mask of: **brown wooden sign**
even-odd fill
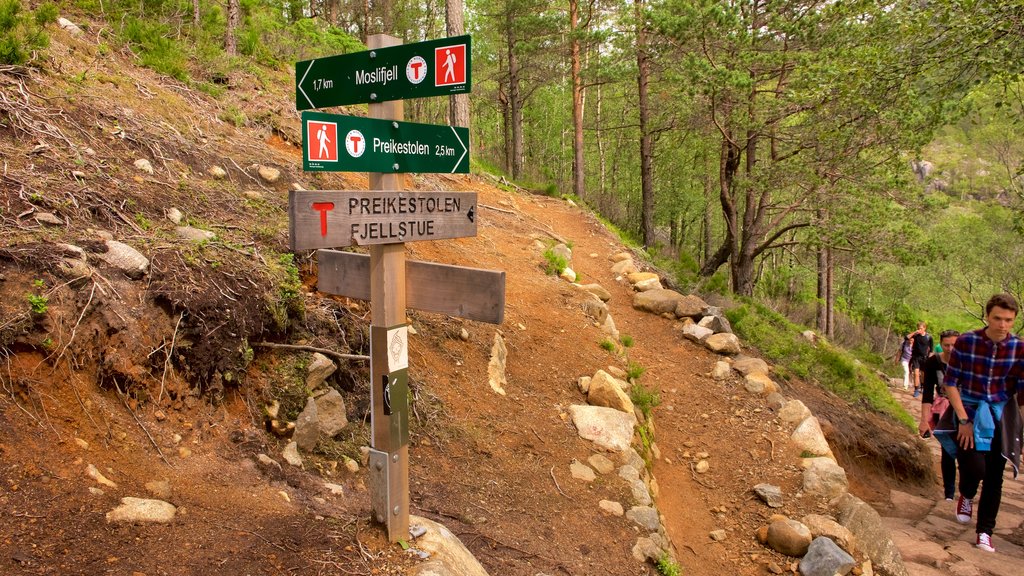
[[[505,272],[417,261],[405,261],[406,306],[410,308],[495,324],[503,323],[505,296]],[[323,249],[317,251],[318,269],[318,290],[325,293],[366,300],[371,298],[370,273],[370,257],[360,254]]]
[[[409,242],[413,241],[446,239],[477,236],[477,194],[473,192],[431,191],[427,192],[389,190],[385,191],[290,191],[289,196],[290,243],[293,251],[310,249]]]

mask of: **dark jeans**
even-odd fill
[[[944,450],[940,450],[941,454],[941,472],[944,490],[944,498],[954,498],[956,489],[956,479],[957,465],[956,458]]]
[[[976,533],[993,533],[1001,501],[1001,492],[1006,461],[1001,454],[1001,439],[997,429],[990,451],[980,451],[958,447],[957,460],[961,477],[959,487],[961,496],[972,500],[977,494],[980,483],[983,487],[980,500],[975,507],[977,522]]]

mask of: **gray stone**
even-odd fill
[[[632,521],[649,532],[657,532],[660,526],[660,520],[658,510],[650,506],[635,506],[625,513],[626,518]]]
[[[664,552],[650,537],[639,537],[632,550],[633,558],[640,562],[649,562],[656,563]]]
[[[744,381],[744,386],[747,391],[753,394],[760,395],[766,395],[777,391],[777,387],[773,381],[765,374],[758,372],[746,374]]]
[[[631,259],[632,255],[628,252],[621,252],[611,255],[610,260],[615,263]]]
[[[631,482],[631,489],[633,497],[636,503],[641,506],[650,506],[653,502],[649,489],[643,480],[638,479]]]
[[[854,558],[845,552],[830,539],[826,537],[817,537],[811,543],[806,554],[799,563],[799,571],[802,576],[824,576],[847,575],[857,564]]]
[[[34,218],[38,223],[43,224],[57,226],[62,226],[66,223],[63,220],[51,213],[45,212],[40,212],[35,215]]]
[[[343,430],[348,424],[346,406],[343,398],[337,390],[331,389],[327,393],[317,397],[315,401],[317,410],[319,433],[330,439]]]
[[[637,422],[636,418],[632,412],[628,413],[605,407],[578,405],[571,405],[569,409],[571,417],[580,437],[593,442],[600,448],[614,452],[621,452],[630,449],[633,435],[633,430]]]
[[[633,285],[636,285],[638,283],[648,281],[654,279],[660,281],[660,277],[657,274],[649,272],[634,272],[626,275],[627,280]]]
[[[631,400],[617,380],[612,377],[602,370],[598,370],[591,381],[587,399],[592,406],[602,406],[633,414],[634,406]]]
[[[753,489],[756,495],[771,508],[779,508],[783,506],[783,495],[780,487],[766,483],[762,483],[755,486]]]
[[[280,170],[272,167],[262,166],[262,165],[258,167],[258,174],[262,180],[268,183],[276,183],[280,178]]]
[[[587,482],[591,482],[595,480],[596,476],[595,472],[587,465],[574,460],[570,465],[570,472],[573,478]]]
[[[133,164],[135,168],[146,173],[151,175],[155,173],[151,162],[147,159],[136,159]]]
[[[591,284],[581,285],[577,284],[576,286],[580,289],[596,296],[601,300],[605,302],[609,301],[611,298],[611,293],[600,285],[598,284]]]
[[[703,311],[707,308],[708,304],[699,297],[691,294],[680,297],[677,301],[676,306],[673,311],[676,316],[680,318],[688,317],[696,319],[704,316]]]
[[[553,246],[550,250],[554,255],[559,256],[564,259],[567,264],[572,261],[572,251],[566,244],[560,243]]]
[[[256,456],[256,461],[260,468],[271,471],[282,471],[282,467],[280,463],[265,454],[261,453]]]
[[[718,354],[733,355],[739,354],[741,350],[739,339],[734,334],[728,333],[721,333],[711,335],[704,340],[705,347]]]
[[[856,552],[856,539],[852,532],[831,518],[826,516],[815,514],[810,514],[800,520],[811,532],[814,537],[826,536],[848,553],[853,554]]]
[[[297,442],[293,441],[288,443],[282,453],[282,457],[289,465],[302,468],[303,461],[298,451],[298,447]]]
[[[721,361],[717,361],[712,371],[712,378],[719,381],[728,379],[731,375],[732,369],[728,362]]]
[[[488,381],[491,388],[500,395],[505,396],[506,392],[503,387],[507,385],[506,369],[507,357],[507,348],[502,337],[500,332],[496,332],[491,351],[491,356],[488,365]]]
[[[684,297],[677,292],[666,289],[652,290],[635,294],[632,303],[633,308],[655,314],[674,313],[677,305]]]
[[[83,260],[75,258],[63,258],[58,265],[58,268],[63,277],[70,279],[81,278],[83,280],[92,276],[94,269],[88,263]]]
[[[223,179],[227,177],[227,172],[222,167],[214,165],[207,170],[207,174],[208,174],[215,179]]]
[[[696,343],[703,343],[706,339],[715,333],[709,328],[702,327],[697,324],[688,324],[683,327],[682,332],[683,337]]]
[[[326,380],[331,375],[337,370],[336,364],[328,357],[318,352],[313,353],[311,361],[307,369],[306,380],[306,388],[311,391],[320,387]]]
[[[759,358],[741,355],[734,359],[732,367],[743,376],[753,373],[759,372],[765,374],[770,373],[770,368],[766,362]]]
[[[800,453],[808,453],[815,456],[831,455],[831,450],[819,424],[818,419],[812,416],[803,420],[796,428],[790,438]]]
[[[136,280],[141,278],[148,272],[150,264],[149,260],[134,248],[121,242],[114,240],[107,240],[106,245],[108,249],[106,253],[99,255],[99,257],[112,266],[120,270],[128,277]]]
[[[177,226],[175,231],[179,238],[193,242],[200,242],[209,241],[215,238],[216,234],[214,232],[189,226]]]
[[[309,452],[314,449],[319,438],[319,422],[317,407],[314,398],[309,397],[303,410],[299,415],[297,419],[293,439],[301,451]]]
[[[809,464],[803,473],[803,489],[805,493],[831,498],[835,498],[846,492],[848,488],[848,482],[845,470],[828,457],[809,459]]]
[[[653,279],[643,280],[634,284],[633,286],[637,291],[644,292],[653,290],[657,290],[664,289],[659,279],[654,277]]]
[[[577,383],[579,389],[581,393],[586,394],[589,392],[589,389],[592,378],[588,376],[583,376],[578,378]]]
[[[727,318],[723,315],[719,314],[714,316],[704,317],[712,319],[708,327],[716,333],[732,333],[731,325]]]
[[[616,342],[619,341],[620,334],[616,327],[615,323],[610,313],[606,318],[601,328],[603,334],[604,334]]]
[[[792,399],[787,402],[779,412],[779,416],[784,422],[791,423],[795,423],[804,421],[812,415],[810,411],[800,400]]]
[[[869,505],[847,492],[833,502],[838,514],[838,522],[850,530],[856,538],[859,550],[871,559],[874,569],[883,576],[909,576],[898,550],[893,542],[878,513]]]
[[[166,210],[165,215],[171,222],[177,225],[181,223],[183,219],[183,215],[180,210],[174,207],[172,207]]]
[[[709,536],[712,540],[716,542],[720,542],[726,540],[727,536],[726,530],[722,529],[717,529],[709,532]]]
[[[606,513],[611,515],[619,517],[623,516],[624,512],[622,504],[617,502],[606,500],[601,500],[599,503],[599,508]]]
[[[588,458],[588,462],[599,474],[610,474],[615,470],[615,466],[613,462],[602,454],[593,454]]]
[[[620,275],[626,275],[637,271],[635,264],[630,260],[625,260],[618,262],[612,266],[611,270],[613,274]]]
[[[106,522],[111,523],[169,523],[175,519],[176,507],[169,503],[160,500],[129,497],[122,497],[121,505],[106,514]]]
[[[567,282],[574,283],[576,282],[577,276],[576,272],[570,267],[565,267],[559,275],[560,278],[567,281]]]
[[[487,572],[460,540],[443,525],[425,518],[409,515],[410,535],[419,534],[413,541],[416,548],[427,553],[429,559],[410,568],[407,573],[411,576],[488,576]]]
[[[60,28],[67,31],[73,35],[77,36],[81,35],[83,31],[76,24],[69,20],[63,17],[59,17],[57,21]]]
[[[779,519],[769,524],[767,536],[767,545],[778,552],[789,556],[800,557],[805,554],[812,541],[812,537],[808,528],[799,522],[789,519]]]
[[[596,298],[586,300],[582,302],[581,306],[585,315],[593,320],[599,325],[603,324],[608,315],[608,306],[602,301],[595,297]]]
[[[768,394],[765,400],[766,406],[773,411],[780,411],[786,404],[786,399],[778,392],[773,392]]]

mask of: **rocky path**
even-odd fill
[[[975,548],[975,524],[958,524],[954,518],[954,502],[944,501],[941,484],[937,483],[927,498],[893,490],[890,497],[892,506],[885,520],[900,551],[910,576],[954,575],[959,576],[1019,576],[1024,574],[1024,511],[1024,475],[1015,480],[1008,465],[1004,481],[1002,502],[993,539],[996,550],[994,554]],[[892,390],[895,396],[912,415],[920,414],[920,400],[901,390]],[[934,456],[937,475],[941,448],[936,440],[927,440]]]

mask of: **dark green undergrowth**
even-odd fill
[[[888,415],[912,429],[917,422],[893,398],[885,382],[878,378],[873,367],[856,358],[853,354],[820,339],[813,345],[801,336],[805,328],[793,323],[783,316],[761,304],[745,299],[739,306],[726,311],[726,315],[737,335],[759,350],[762,355],[776,364],[776,369],[783,378],[797,377],[804,380],[815,382],[853,404],[865,404],[875,410]]]

